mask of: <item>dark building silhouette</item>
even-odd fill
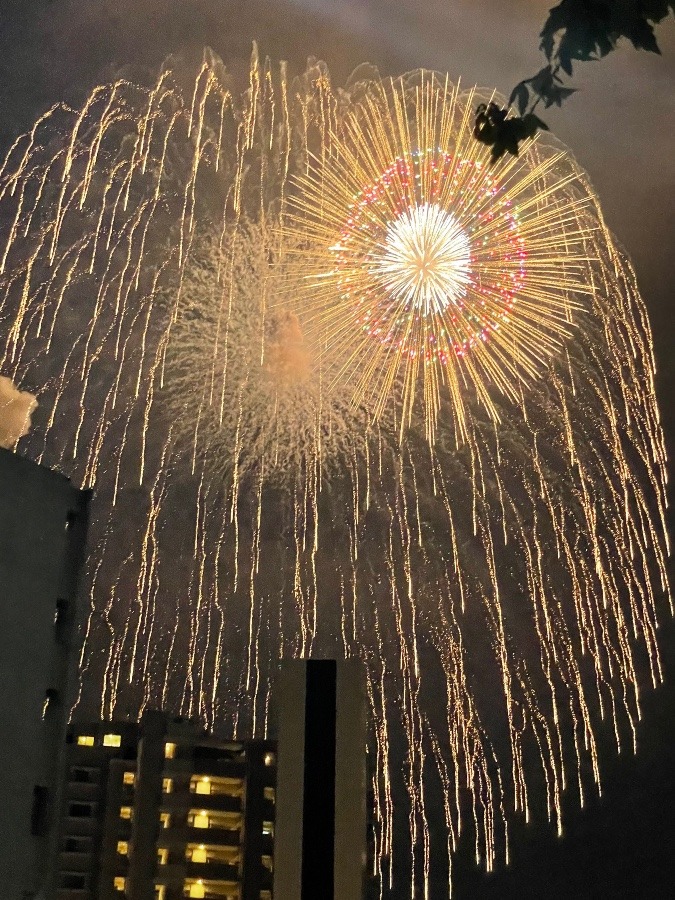
[[[75,489],[67,478],[0,448],[0,810],[0,895],[6,900],[22,900],[49,896],[50,876],[55,854],[59,782],[76,667],[75,634],[78,578],[85,551],[89,492]]]
[[[275,821],[276,744],[268,741],[221,741],[209,736],[195,724],[151,711],[145,713],[140,724],[116,723],[79,724],[70,728],[61,825],[56,897],[61,900],[181,900],[188,897],[209,900],[272,900],[273,856]]]
[[[274,881],[274,900],[362,900],[366,881],[367,836],[366,793],[366,725],[364,676],[360,660],[291,660],[282,662],[279,698],[279,756],[276,857]]]

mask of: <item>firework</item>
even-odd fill
[[[26,451],[97,490],[77,716],[136,713],[149,705],[165,706],[232,735],[269,733],[276,661],[280,655],[359,656],[367,663],[377,873],[383,894],[420,891],[442,897],[462,830],[472,833],[477,859],[488,868],[507,856],[511,817],[548,816],[560,830],[562,793],[598,790],[602,741],[634,746],[642,688],[662,678],[655,627],[665,580],[665,454],[656,405],[650,330],[630,265],[616,249],[586,178],[566,152],[552,144],[530,143],[518,159],[490,168],[487,150],[469,137],[477,96],[426,72],[387,82],[370,73],[335,92],[322,65],[293,81],[254,58],[247,92],[236,100],[219,61],[208,58],[193,83],[165,70],[151,90],[121,82],[96,89],[80,112],[55,107],[12,147],[0,172],[2,375],[39,396]]]
[[[417,399],[423,404],[428,436],[433,440],[442,395],[447,392],[464,439],[466,390],[477,392],[493,418],[498,415],[487,386],[491,383],[516,400],[520,382],[539,375],[550,355],[559,353],[571,331],[572,314],[587,293],[584,206],[589,200],[582,192],[565,190],[577,173],[565,169],[562,152],[530,153],[495,170],[476,149],[470,125],[472,104],[456,88],[427,73],[391,83],[377,83],[357,107],[346,112],[322,157],[312,159],[292,205],[292,221],[305,237],[301,263],[307,275],[301,304],[319,326],[318,341],[328,348],[325,366],[331,379],[348,383],[355,403],[369,402],[378,417],[391,398],[392,387],[401,380],[402,426],[411,423]]]

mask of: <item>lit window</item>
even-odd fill
[[[242,817],[241,813],[228,812],[219,810],[210,810],[210,811],[195,809],[188,810],[187,823],[188,827],[197,828],[213,828],[231,831],[240,831],[242,826]]]
[[[168,741],[165,745],[165,758],[169,759],[173,759],[175,756],[176,748],[176,744]]]
[[[211,794],[211,784],[209,779],[207,776],[203,776],[203,777],[194,783],[194,792],[198,794]]]
[[[158,848],[157,853],[157,857],[159,865],[166,865],[168,861],[169,850],[166,848]]]
[[[264,787],[264,798],[273,803],[275,802],[275,789],[272,787]]]
[[[160,822],[163,828],[169,828],[171,823],[171,815],[165,811],[160,814]]]
[[[193,820],[193,827],[198,828],[209,828],[209,818],[206,811],[202,811],[195,814]]]
[[[165,900],[166,896],[166,885],[155,885],[155,900]]]
[[[262,831],[264,835],[268,835],[273,836],[274,834],[274,823],[270,821],[264,821],[263,824]]]
[[[107,747],[121,747],[121,736],[118,734],[107,734],[103,736],[103,745]]]
[[[264,757],[264,764],[269,767],[270,766],[274,766],[276,762],[275,753],[267,752]]]
[[[173,789],[173,780],[170,778],[163,778],[162,787],[163,793],[172,793]]]
[[[124,841],[117,841],[117,853],[124,856],[128,855],[128,842]]]
[[[268,855],[262,855],[261,860],[263,865],[269,872],[273,872],[273,861],[272,856]]]
[[[260,892],[260,900],[272,900],[272,895],[271,891],[268,890],[264,890]]]
[[[188,897],[193,898],[205,898],[206,895],[204,885],[201,879],[196,882],[189,885],[189,890]]]
[[[239,847],[231,847],[220,845],[210,845],[190,843],[185,847],[185,857],[188,862],[200,864],[207,863],[214,863],[222,865],[238,866],[241,860],[241,852]]]
[[[134,786],[135,782],[135,774],[132,772],[125,772],[123,776],[123,784],[130,786]]]
[[[120,818],[130,820],[132,819],[132,808],[128,806],[122,806],[120,809]]]
[[[207,863],[207,855],[205,845],[202,844],[194,848],[191,852],[191,861],[194,863]]]
[[[77,739],[77,744],[80,746],[94,746],[95,742],[94,736],[88,735],[79,735]]]
[[[126,878],[118,876],[114,878],[114,889],[120,892],[124,892],[126,887]]]

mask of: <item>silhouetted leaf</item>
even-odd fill
[[[560,65],[563,70],[568,76],[572,76],[572,63],[571,59],[566,50],[558,53],[558,58]]]
[[[642,49],[659,54],[661,52],[658,46],[652,25],[645,21],[636,20],[626,35],[631,41],[633,45],[636,49]]]
[[[521,81],[513,90],[510,96],[508,103],[509,106],[516,104],[521,116],[526,110],[529,98],[529,92],[525,82]]]
[[[542,130],[549,131],[547,124],[532,112],[522,117],[525,135],[527,137],[532,139],[538,130]]]
[[[507,116],[508,109],[501,109],[494,103],[482,104],[477,110],[474,132],[477,139],[492,148],[492,161],[497,160],[506,153],[517,155],[520,142],[535,135],[538,130],[548,130],[547,125],[532,112],[542,100],[545,107],[560,106],[576,89],[565,87],[560,72],[572,76],[574,61],[592,61],[603,57],[611,52],[622,37],[630,40],[635,48],[660,53],[653,26],[675,11],[675,0],[561,0],[549,12],[540,35],[540,47],[549,62],[533,76],[518,83],[512,91],[508,106],[516,106],[521,116]]]
[[[565,88],[554,86],[543,97],[546,108],[548,108],[553,105],[560,107],[563,100],[575,93],[577,89],[571,88]]]
[[[540,70],[536,75],[529,79],[527,83],[531,84],[531,88],[538,96],[545,96],[547,92],[553,88],[554,84],[554,78],[552,66],[548,65]]]

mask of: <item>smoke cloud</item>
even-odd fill
[[[31,424],[31,416],[38,404],[34,395],[28,392],[19,390],[14,384],[11,379],[5,376],[0,376],[0,447],[11,449],[20,438],[28,434]]]

